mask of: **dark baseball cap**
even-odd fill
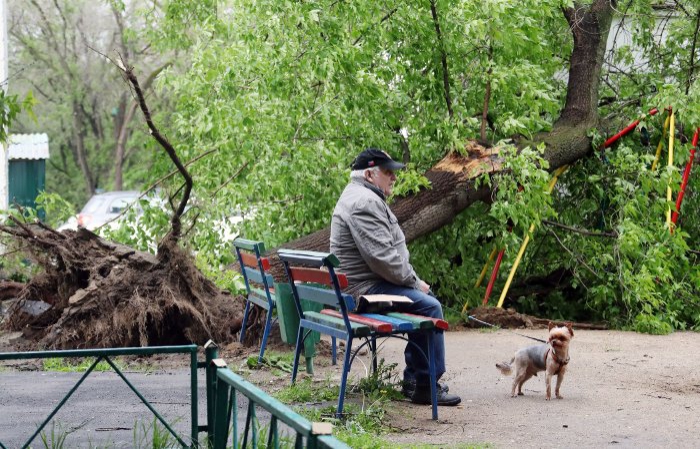
[[[368,148],[363,151],[357,156],[352,165],[352,170],[361,170],[374,167],[379,167],[391,170],[397,170],[405,168],[404,164],[393,160],[386,152],[375,148]]]

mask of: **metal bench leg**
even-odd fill
[[[376,336],[375,338],[374,335],[371,339],[370,345],[372,361],[372,365],[373,373],[376,374],[378,369],[377,352]]]
[[[243,342],[244,338],[247,321],[249,315],[250,307],[250,302],[246,300],[246,305],[240,333],[239,342]]]
[[[294,385],[298,369],[299,361],[303,347],[303,338],[304,328],[300,326],[298,332],[297,340],[296,344],[295,355],[293,366],[292,379],[292,383]]]
[[[431,392],[432,416],[433,421],[438,419],[437,396],[437,384],[434,347],[434,332],[428,332],[428,350],[429,372]]]
[[[258,360],[259,363],[263,363],[262,362],[267,342],[271,328],[272,314],[272,309],[267,310],[267,315],[266,322],[262,339],[260,352]]]
[[[352,335],[346,340],[344,363],[339,394],[338,406],[336,414],[336,418],[340,419],[342,416],[346,386],[351,364],[350,363],[352,352]]]
[[[336,337],[332,337],[332,365],[336,365],[337,363],[337,348]]]

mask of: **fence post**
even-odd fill
[[[214,408],[215,404],[216,384],[216,366],[211,362],[218,357],[218,347],[211,339],[204,345],[205,353],[206,393],[207,401],[207,433],[209,444],[209,446],[214,439],[214,420],[215,412]]]
[[[213,373],[214,393],[214,400],[211,405],[212,413],[212,422],[211,433],[214,438],[210,440],[209,447],[216,449],[226,449],[228,441],[229,415],[229,405],[231,390],[231,386],[225,382],[220,382],[216,373],[218,369],[228,367],[223,359],[214,359],[210,366]],[[234,438],[233,449],[237,448],[237,443]]]

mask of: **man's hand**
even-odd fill
[[[429,293],[430,289],[430,285],[421,280],[418,285],[418,289],[424,293]]]

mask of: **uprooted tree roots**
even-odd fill
[[[195,267],[192,258],[171,239],[166,238],[160,245],[157,256],[107,241],[87,230],[57,232],[45,226],[20,224],[15,227],[0,226],[0,230],[15,237],[43,268],[44,272],[34,277],[21,294],[4,325],[7,329],[23,331],[26,338],[40,348],[89,348],[193,344],[203,344],[210,338],[218,343],[230,342],[240,329],[243,302],[221,291]],[[52,307],[38,316],[27,313],[26,303],[33,300],[45,301]]]

